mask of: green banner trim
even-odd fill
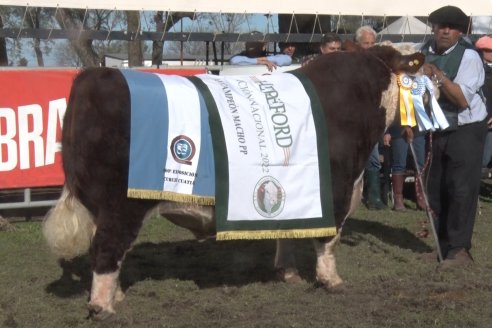
[[[326,124],[326,118],[319,98],[315,88],[310,79],[299,70],[288,72],[298,78],[303,86],[311,101],[312,112],[317,136],[318,158],[320,181],[320,186],[322,198],[321,200],[323,216],[333,226],[335,226],[332,183],[331,174],[331,168],[329,152],[329,147],[328,132]]]
[[[217,106],[207,85],[197,77],[188,77],[200,92],[207,106],[210,127],[214,148],[214,153],[216,180],[216,214],[217,240],[279,238],[299,238],[332,236],[336,234],[333,206],[333,200],[327,131],[324,114],[322,110],[320,101],[312,83],[303,73],[294,71],[290,73],[297,77],[303,86],[311,101],[312,113],[317,135],[317,139],[320,191],[322,214],[322,218],[311,218],[284,220],[272,220],[266,219],[261,221],[237,220],[227,220],[229,187],[228,178],[228,159],[224,133]],[[248,198],[246,194],[245,201],[252,201],[253,195]]]
[[[223,221],[227,218],[228,211],[229,185],[228,181],[229,177],[227,148],[222,124],[219,112],[214,99],[207,85],[199,78],[195,76],[189,76],[188,79],[193,83],[200,93],[204,100],[209,114],[209,123],[212,136],[212,141],[214,150],[215,176],[216,183],[215,184],[215,201],[216,199],[215,211],[217,231],[225,229],[221,225]],[[218,198],[223,201],[217,202]]]

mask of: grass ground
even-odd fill
[[[446,271],[439,270],[436,263],[423,262],[420,258],[421,254],[432,250],[435,244],[431,238],[421,239],[414,236],[425,217],[425,213],[412,210],[400,214],[390,211],[368,211],[362,206],[347,223],[337,250],[338,270],[346,285],[342,290],[331,292],[315,287],[314,278],[315,255],[310,240],[298,240],[296,252],[300,273],[306,281],[296,286],[276,282],[272,268],[276,242],[269,240],[260,241],[196,242],[190,233],[160,218],[154,218],[146,222],[135,246],[126,258],[121,275],[123,287],[126,291],[126,299],[116,307],[117,315],[105,322],[95,323],[87,319],[86,305],[89,296],[90,276],[87,257],[81,257],[69,265],[73,276],[61,278],[62,271],[48,251],[41,236],[39,221],[17,221],[13,223],[15,231],[0,231],[0,327],[7,327],[299,327],[491,327],[492,317],[492,198],[492,185],[484,182],[480,198],[481,210],[475,226],[473,254],[477,263],[471,268]]]

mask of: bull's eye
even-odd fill
[[[415,62],[411,61],[407,64],[411,67],[415,64],[413,63]]]

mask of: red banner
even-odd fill
[[[62,121],[65,113],[72,81],[79,70],[73,69],[65,70],[0,70],[0,189],[7,189],[50,186],[63,186],[64,178],[61,163],[61,149],[60,145]],[[206,68],[194,68],[190,69],[146,69],[144,70],[166,74],[187,75],[202,74],[206,72]]]

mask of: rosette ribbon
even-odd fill
[[[409,76],[405,74],[400,74],[397,79],[400,89],[400,113],[401,125],[413,127],[418,125],[419,131],[433,131],[437,129],[446,129],[449,125],[434,95],[434,88],[431,80],[426,76]],[[431,110],[430,117],[427,113],[423,101],[423,97],[426,91],[428,91],[430,96],[430,106]]]
[[[413,81],[411,77],[405,74],[398,75],[397,81],[399,86],[400,110],[400,120],[402,126],[408,126],[413,127],[417,124],[416,122],[414,104],[411,92]]]
[[[426,85],[424,79],[428,77],[424,76],[416,76],[413,81],[411,90],[412,98],[414,105],[417,123],[418,123],[419,131],[426,131],[430,130],[434,131],[435,129],[433,124],[431,120],[427,114],[423,102],[423,97],[426,91]]]
[[[434,128],[443,130],[449,127],[449,124],[438,102],[434,95],[434,85],[430,79],[426,75],[424,79],[426,85],[426,89],[430,92],[430,104],[432,120],[434,125]]]

